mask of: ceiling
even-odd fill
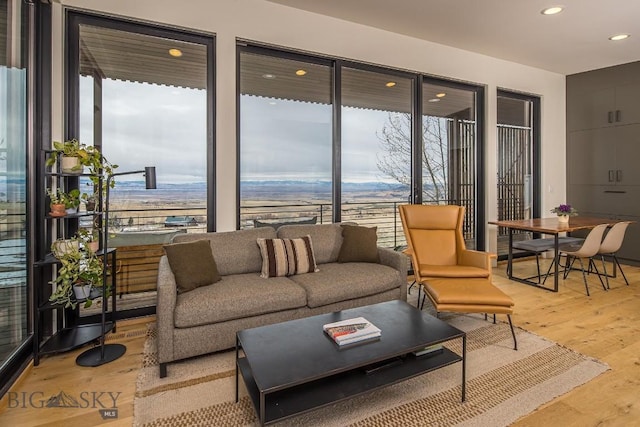
[[[640,60],[640,0],[560,0],[556,4],[555,0],[325,0],[267,0],[280,4],[462,49],[566,75]],[[543,8],[560,5],[566,8],[557,15],[545,16],[540,13]],[[607,38],[618,33],[627,33],[632,35],[624,41],[612,42]]]

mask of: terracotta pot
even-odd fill
[[[86,246],[87,246],[88,250],[89,250],[94,253],[98,251],[99,247],[99,241],[90,241],[92,242],[88,242]]]
[[[65,206],[64,204],[51,204],[50,207],[51,210],[50,215],[54,217],[61,217],[67,215],[66,211]]]

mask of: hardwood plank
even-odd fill
[[[620,278],[612,280],[610,291],[603,291],[594,275],[589,277],[592,293],[591,297],[586,296],[580,272],[572,272],[568,279],[560,281],[560,291],[556,294],[507,280],[505,273],[506,264],[501,262],[494,270],[494,283],[514,298],[516,305],[513,318],[515,325],[555,341],[565,346],[609,364],[612,369],[586,384],[558,398],[516,422],[514,426],[523,427],[547,425],[580,426],[590,425],[627,426],[640,424],[640,405],[637,398],[640,385],[640,267],[623,266],[632,286],[626,286]],[[27,370],[11,391],[19,393],[42,392],[46,398],[63,390],[69,395],[77,395],[84,391],[103,390],[121,392],[117,400],[118,420],[102,420],[96,409],[60,409],[8,408],[6,395],[0,403],[0,425],[58,426],[82,426],[93,425],[130,426],[133,420],[133,398],[137,373],[140,366],[146,324],[155,318],[149,317],[120,322],[113,341],[127,345],[127,352],[121,359],[97,368],[83,368],[75,365],[75,357],[87,347],[74,352],[42,358],[40,365]],[[518,271],[535,273],[535,260],[526,260],[517,262]]]

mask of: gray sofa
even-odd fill
[[[283,321],[397,299],[406,300],[408,258],[404,254],[385,248],[378,248],[380,264],[354,262],[337,263],[342,241],[342,231],[340,224],[290,225],[280,227],[277,232],[271,227],[225,232],[176,235],[173,241],[177,243],[205,239],[209,239],[214,259],[222,279],[214,284],[200,287],[188,292],[178,294],[175,279],[166,256],[160,259],[157,290],[158,353],[161,377],[167,376],[167,363],[179,360],[235,347],[235,333],[240,330]],[[296,238],[310,235],[319,272],[283,277],[260,278],[262,259],[257,242],[257,238]]]

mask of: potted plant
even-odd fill
[[[560,223],[569,223],[569,216],[577,216],[578,214],[577,210],[570,205],[566,204],[560,204],[559,206],[552,208],[551,212],[556,214]]]
[[[99,234],[96,229],[79,228],[77,235],[85,250],[94,253],[98,252],[99,246]]]
[[[49,167],[53,166],[60,157],[61,169],[63,173],[82,173],[85,166],[89,168],[89,172],[92,176],[92,181],[97,184],[99,176],[112,174],[114,169],[119,166],[110,163],[101,153],[96,147],[82,144],[76,139],[72,139],[64,142],[56,141],[53,142],[53,150],[47,159],[45,164]]]
[[[96,208],[97,198],[96,194],[92,194],[82,193],[80,197],[82,201],[85,205],[85,208],[87,212],[91,212],[95,211]]]
[[[52,253],[56,258],[61,259],[65,254],[77,251],[80,249],[80,241],[76,238],[69,239],[58,239],[52,243],[51,249]]]
[[[83,173],[83,165],[81,161],[81,157],[86,155],[85,150],[81,146],[77,139],[73,139],[71,140],[62,142],[58,141],[53,141],[53,146],[54,150],[46,161],[46,166],[53,166],[60,157],[61,169],[62,173]]]
[[[65,203],[63,197],[63,193],[60,189],[56,189],[55,191],[51,189],[47,189],[47,193],[50,199],[50,208],[51,210],[49,214],[54,217],[61,217],[66,215],[66,210]]]
[[[52,303],[62,304],[66,307],[70,307],[75,308],[78,302],[84,300],[84,307],[87,308],[92,305],[92,301],[90,289],[94,287],[101,287],[103,282],[103,264],[102,259],[91,252],[78,249],[67,252],[61,255],[59,259],[61,264],[57,271],[56,279],[50,283],[56,286],[55,290],[51,295],[49,299]]]
[[[62,202],[65,206],[66,214],[72,214],[77,213],[80,203],[80,191],[77,189],[73,189],[66,193],[64,192],[60,193],[60,198]]]

